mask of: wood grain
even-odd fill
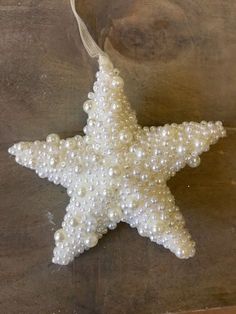
[[[23,0],[0,0],[0,74],[0,234],[0,312],[6,314],[18,313],[141,314],[151,314],[194,310],[215,307],[221,308],[236,305],[236,248],[235,243],[236,166],[235,162],[236,146],[236,23],[235,14],[236,4],[234,0],[157,0],[115,0],[83,0],[77,1],[77,7],[94,37],[107,52],[125,79],[127,93],[142,125],[156,125],[172,122],[211,120],[222,120],[228,131],[228,137],[222,140],[203,156],[201,166],[196,169],[187,168],[170,181],[169,185],[186,219],[188,227],[197,243],[197,254],[195,258],[185,261],[179,260],[166,250],[139,236],[136,231],[123,224],[105,236],[96,247],[80,257],[67,267],[60,267],[50,264],[54,230],[60,225],[68,199],[65,190],[37,177],[34,173],[18,166],[7,153],[7,147],[20,140],[44,139],[48,133],[56,132],[63,136],[74,135],[82,130],[87,117],[82,110],[82,104],[91,88],[97,67],[96,61],[89,59],[81,43],[76,25],[67,0]]]
[[[182,312],[179,314],[235,314],[236,312],[236,307],[232,306],[234,307],[215,308],[211,309],[193,311],[189,312]]]

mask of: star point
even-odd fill
[[[132,227],[136,227],[141,236],[149,237],[153,241],[169,249],[179,258],[189,258],[195,254],[195,245],[185,227],[184,218],[175,204],[174,199],[166,183],[174,174],[186,165],[193,167],[198,166],[200,162],[199,155],[204,152],[221,137],[225,136],[225,130],[220,122],[185,122],[179,125],[173,124],[159,127],[143,128],[138,124],[135,113],[131,108],[123,90],[124,83],[117,70],[113,66],[108,57],[102,56],[99,59],[99,70],[96,75],[97,79],[83,107],[88,116],[87,124],[84,129],[85,137],[77,135],[72,138],[62,139],[56,134],[49,135],[45,141],[23,142],[14,145],[9,149],[9,153],[15,156],[18,163],[35,171],[41,177],[65,187],[70,198],[62,226],[54,235],[56,245],[54,251],[53,263],[66,265],[85,250],[95,246],[100,238],[110,229],[114,229],[120,221],[126,222]]]

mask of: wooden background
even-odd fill
[[[88,57],[81,43],[76,24],[71,12],[68,0],[0,0],[0,199],[0,313],[17,313],[142,314],[151,314],[217,307],[232,306],[236,304],[236,161],[236,0],[230,0],[85,0],[77,0],[77,7],[94,37],[107,52],[125,79],[127,95],[136,110],[141,125],[158,125],[171,122],[210,120],[222,120],[227,129],[228,137],[222,140],[203,156],[201,166],[196,169],[185,169],[170,181],[169,185],[186,219],[189,229],[197,243],[197,256],[187,261],[179,260],[166,250],[139,236],[136,231],[123,224],[105,236],[96,247],[80,257],[67,267],[54,266],[50,261],[54,243],[52,234],[60,224],[68,199],[65,190],[37,177],[34,173],[19,166],[7,155],[7,148],[17,141],[44,139],[48,133],[58,133],[62,136],[74,135],[82,130],[86,117],[82,110],[82,104],[91,88],[97,67],[96,62]]]

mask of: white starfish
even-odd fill
[[[136,227],[140,235],[149,237],[153,241],[169,249],[180,258],[189,258],[195,254],[195,245],[188,232],[184,227],[184,220],[166,184],[167,180],[187,164],[193,167],[199,165],[200,160],[198,156],[205,151],[221,137],[226,136],[221,122],[184,123],[179,125],[173,124],[160,127],[142,128],[137,123],[135,114],[131,109],[123,90],[123,81],[118,72],[106,56],[100,56],[97,80],[94,84],[93,93],[88,93],[89,100],[84,103],[84,109],[88,114],[88,121],[84,129],[85,137],[77,136],[65,140],[54,134],[49,135],[45,141],[37,141],[32,143],[22,142],[10,147],[9,152],[15,156],[18,163],[35,170],[38,175],[66,188],[71,199],[61,228],[55,234],[56,246],[54,250],[53,263],[67,264],[85,250],[96,245],[99,238],[110,229],[114,229],[120,221],[128,222],[131,227]]]

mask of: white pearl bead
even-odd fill
[[[120,208],[116,207],[117,208],[112,208],[108,210],[108,216],[111,221],[117,223],[121,220],[122,216],[122,212]]]
[[[95,246],[96,246],[97,242],[98,242],[98,238],[96,234],[95,233],[91,233],[87,235],[84,242],[87,247],[91,248]]]
[[[196,157],[192,157],[188,162],[188,165],[191,167],[195,167],[199,166],[200,162],[200,159],[197,155]]]
[[[72,227],[76,227],[80,225],[81,223],[81,216],[77,214],[73,219],[72,217],[71,223]]]
[[[65,238],[66,237],[65,233],[63,229],[60,229],[55,232],[54,237],[55,241],[60,242],[62,242]]]
[[[60,139],[60,137],[56,134],[51,134],[47,136],[46,141],[49,143],[59,143]]]
[[[82,187],[77,190],[77,195],[81,197],[84,197],[86,193],[86,191],[84,187]]]
[[[132,139],[133,136],[132,135],[129,131],[121,131],[119,134],[119,138],[122,142],[127,143],[129,143]]]
[[[117,76],[113,78],[111,84],[113,88],[123,88],[124,84],[124,82],[122,78]]]
[[[93,101],[89,100],[87,101],[83,104],[83,108],[86,113],[89,113],[93,106]]]

